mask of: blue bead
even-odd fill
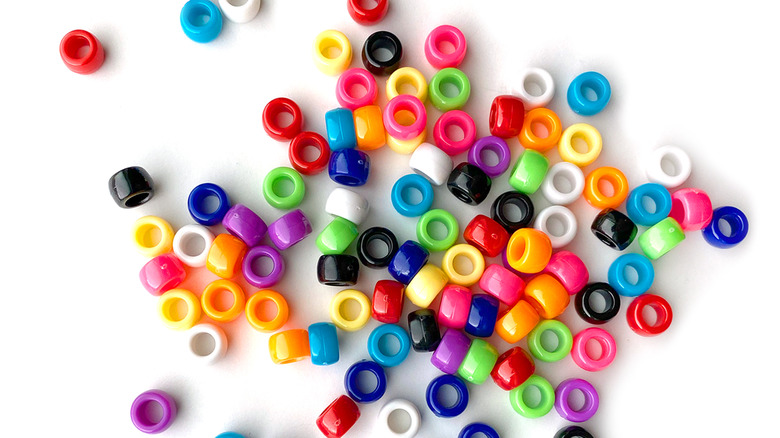
[[[340,149],[332,153],[330,157],[328,169],[330,178],[336,183],[348,186],[361,186],[365,184],[369,176],[370,166],[370,161],[369,156],[365,153],[356,149]]]
[[[426,392],[426,401],[430,410],[438,417],[454,417],[462,413],[466,409],[469,399],[468,389],[464,381],[458,377],[449,374],[445,374],[433,379],[428,386]],[[439,400],[438,393],[443,386],[450,386],[454,388],[457,394],[457,400],[452,406],[446,406]]]
[[[610,100],[611,94],[611,87],[607,79],[601,74],[596,72],[590,71],[581,74],[574,79],[569,86],[567,92],[567,98],[570,108],[576,113],[585,116],[592,116],[602,111]],[[590,100],[585,95],[586,88],[592,90],[596,96],[596,100]]]
[[[243,435],[235,432],[225,432],[220,434],[215,438],[245,438]]]
[[[220,34],[223,25],[223,21],[221,12],[215,4],[208,0],[189,0],[183,7],[180,14],[180,22],[185,35],[195,42],[203,43],[207,43],[215,39]]]
[[[473,296],[467,322],[464,330],[469,334],[476,337],[490,337],[493,333],[497,318],[499,306],[499,301],[493,296],[481,294]]]
[[[353,113],[349,109],[343,108],[338,108],[326,112],[325,117],[327,137],[330,149],[333,151],[344,149],[353,149],[357,148],[357,141]]]
[[[671,195],[665,187],[656,183],[647,183],[637,187],[630,192],[626,202],[626,208],[628,217],[637,224],[645,226],[652,226],[669,216],[672,206],[672,202]],[[644,205],[644,198],[650,198],[655,205],[655,211],[650,213]]]
[[[619,256],[611,265],[608,270],[608,282],[621,296],[635,297],[644,293],[651,287],[654,280],[654,269],[650,260],[646,257],[642,255],[634,253],[630,253]],[[626,277],[625,270],[629,266],[635,269],[637,273],[637,283],[631,283]]]
[[[397,281],[404,284],[409,284],[413,278],[427,262],[429,257],[429,252],[417,242],[406,240],[399,248],[388,265],[388,270],[391,276]]]
[[[376,362],[384,367],[393,367],[402,363],[408,355],[411,343],[408,333],[404,329],[397,325],[391,324],[382,324],[374,329],[370,334],[368,340],[368,351],[371,358]],[[396,338],[400,344],[398,352],[394,354],[390,354],[385,351],[384,352],[381,343],[386,334]]]
[[[461,432],[459,433],[458,438],[471,438],[476,436],[481,433],[488,438],[500,438],[499,434],[491,427],[483,423],[471,423],[463,428]]]
[[[734,246],[743,241],[747,235],[749,226],[746,215],[740,210],[731,206],[727,206],[714,209],[711,222],[702,230],[703,236],[707,242],[713,246],[720,248],[729,248]],[[725,220],[731,229],[730,234],[726,235],[721,232],[719,225],[720,220]]]
[[[197,223],[207,226],[215,225],[221,222],[229,209],[230,205],[228,197],[225,191],[217,185],[212,183],[204,183],[195,187],[191,192],[188,199],[188,205],[189,213]],[[212,211],[205,206],[205,200],[210,197],[216,197],[218,202],[217,208]]]
[[[433,187],[429,181],[420,175],[414,174],[409,174],[398,179],[392,188],[391,195],[391,201],[397,212],[406,217],[417,217],[422,215],[430,209],[433,203],[434,197]],[[422,199],[418,204],[412,204],[407,201],[408,193],[410,189],[415,189],[420,192]]]
[[[335,325],[331,323],[322,322],[312,324],[308,327],[310,351],[311,355],[311,362],[315,365],[321,366],[334,364],[339,361],[339,344]]]
[[[347,370],[344,380],[345,388],[348,396],[358,403],[371,403],[380,399],[385,393],[387,386],[387,378],[383,368],[376,362],[367,360],[363,360],[354,364]],[[376,379],[376,386],[369,392],[365,392],[360,388],[359,381],[359,374],[362,372],[370,372]]]

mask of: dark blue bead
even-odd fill
[[[408,240],[401,245],[388,266],[388,270],[391,276],[396,280],[404,284],[408,284],[412,279],[427,262],[429,255],[428,251],[418,243],[410,240]]]
[[[445,374],[438,377],[431,381],[427,388],[426,395],[426,402],[431,411],[438,417],[454,417],[464,412],[468,404],[469,398],[468,390],[464,381],[458,377],[449,374]],[[439,399],[438,393],[443,386],[450,386],[454,388],[457,394],[457,400],[453,405],[449,406],[444,405]]]
[[[348,186],[360,186],[365,184],[369,176],[370,164],[369,156],[365,153],[356,149],[342,149],[333,152],[330,158],[328,170],[330,178],[337,183]]]
[[[217,185],[212,183],[204,183],[195,187],[191,192],[188,199],[188,208],[191,215],[196,222],[202,225],[208,226],[215,225],[221,222],[231,206],[227,194],[223,189]],[[205,202],[208,197],[216,197],[218,202],[217,208],[212,211],[206,207]]]
[[[471,438],[477,436],[481,433],[488,438],[500,438],[499,434],[491,427],[483,423],[471,423],[463,428],[461,432],[459,433],[458,438]]]
[[[490,337],[493,333],[498,314],[499,302],[494,296],[484,295],[474,295],[471,302],[471,306],[467,322],[464,329],[467,333],[477,337]]]
[[[346,392],[356,403],[371,403],[377,401],[384,395],[387,385],[387,379],[384,370],[378,363],[368,360],[364,360],[354,364],[347,370],[344,380]],[[370,392],[366,392],[361,389],[358,381],[360,372],[369,372],[375,376],[376,380],[376,386]]]
[[[711,222],[702,230],[703,236],[708,243],[719,248],[729,248],[734,246],[744,240],[748,233],[748,221],[746,215],[740,210],[734,207],[727,206],[718,208],[714,210]],[[719,223],[721,219],[728,223],[731,230],[729,236],[721,232]]]

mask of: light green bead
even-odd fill
[[[322,254],[342,254],[355,239],[358,235],[358,229],[352,222],[340,217],[336,217],[333,221],[328,224],[318,236],[316,240],[316,245]]]
[[[530,351],[536,359],[546,362],[555,362],[561,360],[570,354],[573,343],[573,337],[569,328],[563,323],[557,320],[544,320],[537,325],[527,336],[528,347]],[[548,351],[542,344],[542,335],[547,331],[552,331],[556,336],[558,340],[558,344],[554,351]]]
[[[488,342],[482,339],[476,338],[472,342],[463,361],[458,370],[458,375],[466,381],[476,384],[481,384],[485,382],[489,376],[498,358],[498,350]]]
[[[549,160],[542,154],[534,150],[529,149],[524,151],[515,164],[509,178],[509,183],[516,191],[529,195],[535,193],[541,185],[549,169]]]
[[[658,259],[676,246],[685,239],[685,235],[679,223],[671,217],[667,217],[648,229],[639,236],[639,245],[646,256],[652,260]]]
[[[444,112],[459,109],[465,105],[469,98],[471,89],[468,77],[461,71],[455,68],[444,68],[436,73],[431,79],[429,83],[429,99],[437,109]],[[448,96],[442,89],[445,84],[449,84],[454,86],[458,90],[458,94],[454,96]]]
[[[452,214],[445,210],[441,209],[433,209],[422,215],[418,221],[416,230],[419,243],[430,252],[444,251],[454,245],[459,235],[459,227],[456,219]],[[443,239],[439,240],[432,237],[429,231],[429,227],[432,222],[438,222],[443,224],[447,230],[447,234]]]
[[[266,176],[263,182],[263,194],[266,200],[271,206],[281,209],[291,209],[296,207],[302,202],[305,192],[305,184],[300,174],[292,168],[286,167],[279,167],[270,171]],[[277,184],[285,180],[291,181],[293,189],[289,195],[285,196],[279,194]]]
[[[527,418],[538,418],[544,416],[552,409],[555,399],[555,393],[551,384],[544,378],[538,375],[531,375],[524,383],[510,391],[510,403],[513,409],[519,414]],[[531,386],[537,387],[541,395],[539,403],[535,406],[529,406],[524,399],[524,393]]]

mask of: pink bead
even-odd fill
[[[430,32],[425,41],[424,51],[427,60],[435,69],[443,69],[449,67],[457,67],[463,60],[466,54],[467,44],[464,34],[456,27],[449,25],[441,25]],[[448,50],[445,45],[452,45],[453,50]]]
[[[707,193],[702,190],[694,188],[686,188],[675,191],[671,194],[672,200],[672,208],[669,216],[676,220],[680,225],[683,231],[690,231],[701,230],[709,224],[712,218],[713,213],[713,209],[711,201]]]
[[[564,287],[570,295],[574,295],[586,286],[589,280],[589,271],[583,262],[576,254],[564,250],[553,254],[548,264],[543,272],[553,275]]]
[[[574,336],[571,354],[573,361],[584,370],[593,372],[601,370],[605,368],[612,363],[616,355],[617,347],[614,339],[608,332],[603,329],[595,327],[590,327],[580,332]],[[595,340],[601,346],[601,355],[597,358],[593,358],[586,352],[586,345],[591,340]]]
[[[443,327],[458,329],[463,329],[467,321],[471,306],[472,292],[467,288],[462,286],[449,284],[443,289],[438,313],[438,324]]]
[[[186,273],[183,263],[172,253],[165,253],[154,258],[147,262],[142,268],[139,274],[140,280],[145,289],[155,296],[160,296],[165,292],[178,286],[186,278]]]
[[[378,95],[378,90],[375,78],[366,70],[362,68],[351,68],[341,74],[337,82],[336,91],[336,96],[339,103],[342,107],[352,110],[365,106],[374,104]],[[365,90],[365,94],[356,96],[352,94],[353,90],[357,86],[361,86]]]
[[[401,94],[391,99],[386,106],[383,115],[384,126],[387,134],[396,139],[401,140],[410,140],[415,138],[425,131],[427,123],[427,114],[423,103],[417,97],[407,94]],[[395,116],[402,111],[409,111],[415,119],[406,125],[407,119],[402,124]]]
[[[475,123],[471,117],[465,112],[460,110],[451,110],[443,114],[436,122],[433,129],[433,134],[436,145],[446,153],[452,156],[468,151],[476,139],[476,128]],[[453,139],[447,134],[451,126],[457,126],[463,134],[461,139]]]
[[[509,270],[497,264],[490,264],[485,270],[479,281],[479,286],[487,293],[493,296],[510,307],[517,303],[522,296],[525,288],[525,282],[518,276]]]

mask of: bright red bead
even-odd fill
[[[262,116],[263,125],[266,132],[269,136],[279,141],[286,141],[292,139],[301,132],[303,125],[303,115],[299,107],[293,100],[283,97],[272,99],[265,107]],[[289,114],[292,118],[291,122],[284,126],[280,125],[278,118],[283,113]]]
[[[326,169],[329,163],[330,155],[330,149],[326,139],[318,133],[308,131],[304,131],[295,136],[290,143],[288,153],[289,160],[293,168],[304,175],[313,175],[321,172]],[[307,161],[304,156],[305,150],[308,146],[315,147],[319,152],[318,157],[312,161]]]
[[[382,20],[387,12],[389,4],[389,0],[377,0],[375,6],[369,9],[364,6],[365,3],[371,4],[362,0],[348,0],[347,4],[349,13],[353,20],[359,24],[364,25],[372,25]]]
[[[499,95],[493,101],[491,107],[489,121],[490,131],[492,135],[503,138],[515,137],[519,135],[522,129],[525,115],[525,109],[522,100],[516,97],[508,95]]]
[[[105,54],[103,47],[99,40],[92,33],[79,29],[67,33],[62,39],[59,48],[61,57],[67,68],[76,73],[83,74],[90,74],[98,70],[104,62]]]
[[[491,376],[497,385],[503,389],[509,391],[519,386],[527,380],[535,371],[535,364],[530,354],[520,347],[515,347],[500,355],[491,373]]]
[[[393,280],[380,280],[375,285],[372,303],[372,315],[374,319],[383,323],[389,323],[393,324],[399,321],[403,310],[404,290],[404,284]]]
[[[629,304],[626,315],[628,324],[633,331],[642,336],[655,336],[661,334],[669,328],[672,322],[673,314],[670,304],[663,298],[657,295],[646,293],[637,297]],[[656,312],[656,319],[654,323],[649,322],[644,318],[643,311],[648,306]]]
[[[341,395],[326,408],[317,418],[316,423],[321,432],[328,438],[340,438],[354,425],[360,416],[360,412],[358,406],[351,398],[346,395]]]
[[[506,246],[509,239],[509,233],[496,221],[484,215],[476,215],[469,223],[465,229],[463,235],[466,242],[477,248],[484,254],[490,257],[495,257],[499,255]]]

